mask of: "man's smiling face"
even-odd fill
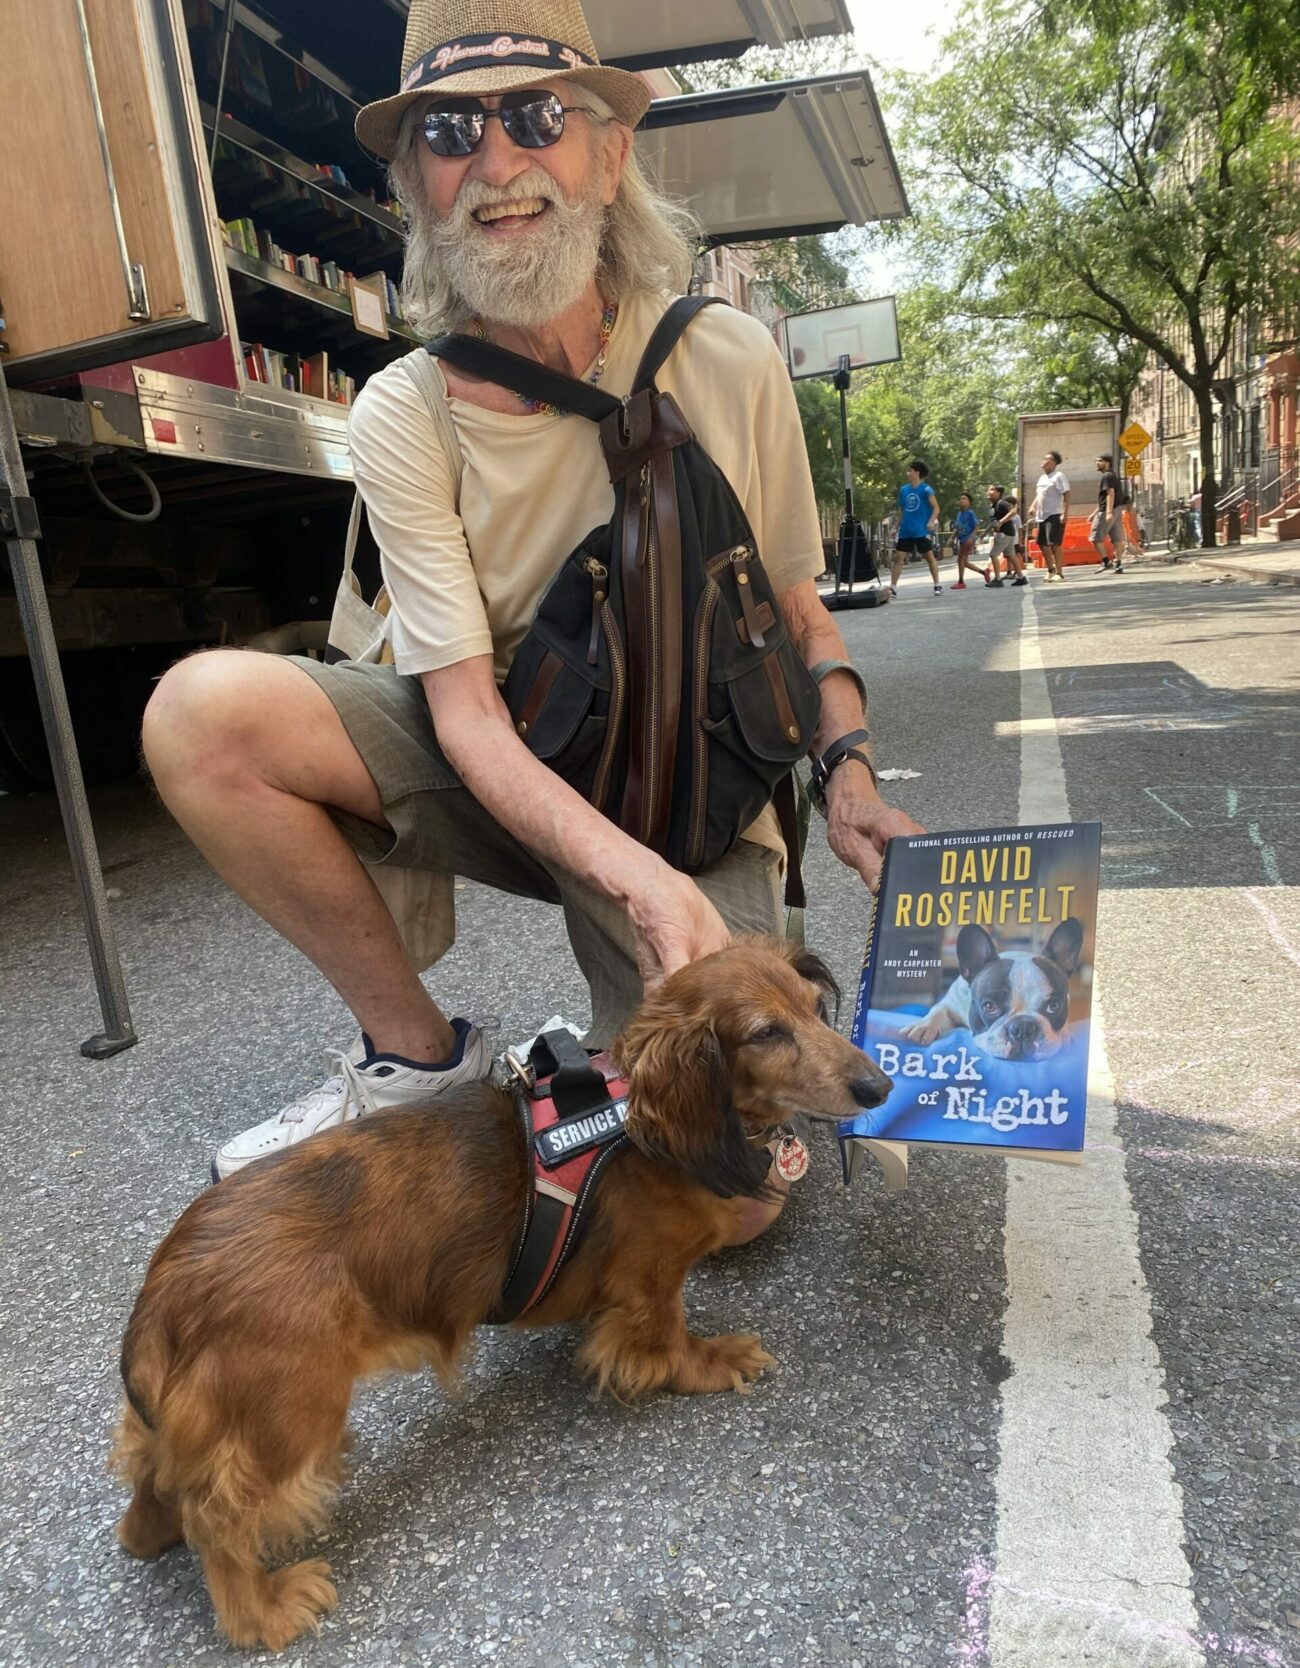
[[[525,232],[545,217],[556,198],[576,203],[594,195],[604,208],[613,202],[622,168],[617,146],[605,142],[605,133],[586,111],[566,115],[564,132],[556,143],[542,149],[527,149],[514,143],[499,120],[488,120],[479,148],[466,157],[439,157],[421,142],[418,151],[426,198],[439,221],[453,219],[462,193],[476,226],[487,236],[501,238]],[[501,95],[488,94],[481,101],[487,111],[499,110]],[[539,88],[539,95],[550,91],[564,103],[564,96],[555,89]],[[569,105],[576,103],[569,88]]]
[[[590,287],[597,273],[607,208],[614,202],[631,142],[630,130],[584,111],[567,114],[563,134],[555,144],[539,149],[520,147],[497,120],[488,120],[480,146],[467,157],[436,156],[420,136],[416,146],[424,198],[415,211],[412,241],[419,253],[438,262],[469,312],[483,320],[526,329],[538,329],[574,305]],[[488,111],[499,108],[500,95],[486,95],[481,101]],[[569,104],[578,102],[570,85]]]

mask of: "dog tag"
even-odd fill
[[[801,1179],[807,1171],[809,1163],[809,1154],[804,1142],[797,1136],[791,1135],[782,1138],[776,1149],[774,1162],[778,1174],[786,1181],[792,1183]]]

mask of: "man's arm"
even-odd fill
[[[1062,521],[1063,528],[1068,521],[1071,496],[1071,490],[1069,480],[1062,476],[1063,488]]]
[[[941,517],[940,506],[936,496],[932,489],[928,489],[931,502],[931,515],[929,523],[929,531],[934,532],[939,528]]]
[[[872,892],[877,889],[884,848],[892,836],[925,832],[913,820],[883,800],[868,769],[851,758],[836,769],[827,787],[827,830],[830,847],[846,866],[856,870]],[[847,660],[847,651],[836,623],[819,598],[814,581],[807,580],[783,592],[778,598],[789,630],[802,659],[810,668],[828,660]],[[811,751],[818,756],[836,740],[867,725],[867,714],[856,682],[846,673],[830,672],[821,683],[821,715]]]
[[[626,911],[634,935],[638,964],[647,984],[730,942],[730,935],[719,913],[694,883],[626,834],[531,754],[519,737],[495,681],[491,656],[484,655],[421,676],[437,739],[461,781],[502,827],[543,860],[560,867]]]

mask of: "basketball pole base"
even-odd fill
[[[827,610],[833,612],[852,609],[874,608],[884,606],[892,600],[888,590],[870,588],[862,591],[843,591],[826,595],[821,599]]]

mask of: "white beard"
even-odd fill
[[[530,329],[543,326],[580,300],[597,273],[606,218],[597,179],[583,198],[566,199],[553,177],[536,167],[502,190],[473,180],[465,182],[448,217],[441,221],[421,203],[412,219],[407,250],[408,270],[437,270],[462,303],[467,314],[501,326]],[[473,211],[482,205],[538,197],[550,204],[537,224],[521,235],[495,239],[473,219]]]

